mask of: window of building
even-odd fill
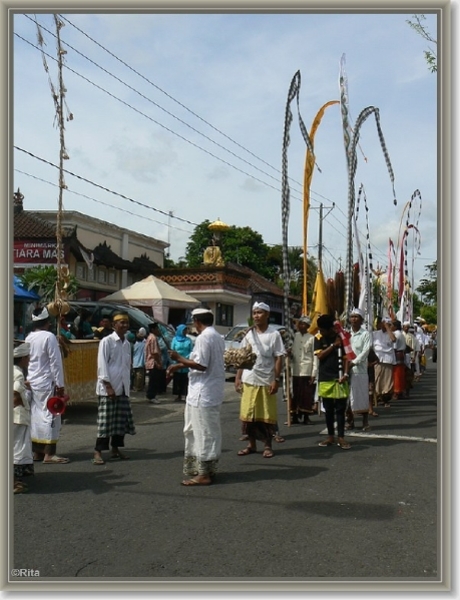
[[[114,270],[109,270],[108,275],[108,283],[111,285],[115,285],[117,280],[116,273],[116,271]]]
[[[81,280],[85,280],[86,278],[86,265],[82,263],[80,263],[76,265],[76,277]]]
[[[96,278],[96,268],[94,265],[93,268],[89,269],[88,270],[87,277],[87,281],[92,282],[94,282]]]
[[[228,305],[220,303],[217,303],[216,308],[216,325],[220,326],[231,327],[233,326],[233,305]]]
[[[98,270],[98,277],[97,279],[98,283],[104,284],[107,283],[107,271],[105,268],[99,267]]]

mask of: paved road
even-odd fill
[[[228,380],[223,408],[223,451],[220,474],[212,486],[191,489],[180,486],[183,449],[182,430],[183,405],[172,402],[170,395],[158,406],[149,406],[141,395],[132,398],[137,434],[126,438],[127,448],[132,460],[93,466],[90,461],[96,434],[94,406],[69,407],[58,450],[73,461],[66,465],[37,465],[29,494],[14,496],[14,547],[10,567],[39,570],[41,578],[98,579],[122,577],[161,581],[220,580],[238,579],[320,581],[362,579],[373,581],[421,579],[426,582],[438,580],[437,465],[438,461],[437,424],[436,365],[429,361],[428,369],[409,400],[401,400],[388,409],[379,408],[380,417],[371,419],[372,431],[348,436],[353,449],[320,448],[317,444],[325,433],[323,417],[314,416],[314,426],[283,426],[286,404],[279,399],[280,424],[286,443],[275,445],[276,456],[265,460],[260,453],[239,458],[236,453],[245,444],[239,441],[238,398]]]

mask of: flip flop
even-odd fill
[[[330,446],[334,445],[334,442],[328,440],[324,440],[320,442],[319,441],[318,446],[323,447]]]
[[[271,448],[265,448],[262,454],[263,457],[266,458],[272,458],[274,455],[274,453]]]
[[[183,480],[181,483],[182,486],[205,486],[210,485],[212,484],[212,480],[208,482],[200,482],[193,478],[192,478],[188,480]]]
[[[257,450],[248,446],[248,447],[238,451],[238,456],[243,456],[258,452],[257,451]]]
[[[282,443],[285,442],[285,439],[281,436],[277,434],[276,433],[273,437],[274,441],[278,443]]]
[[[60,457],[55,455],[54,454],[52,458],[51,459],[42,461],[43,464],[66,464],[70,462],[69,458]]]
[[[91,461],[93,465],[101,465],[105,464],[105,461],[102,459],[96,458],[92,458]]]

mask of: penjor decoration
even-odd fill
[[[310,204],[310,188],[315,164],[314,153],[307,147],[304,172],[303,203],[303,286],[302,309],[302,314],[308,314],[307,283],[307,268],[308,264],[307,259],[307,251],[308,223]],[[322,119],[327,108],[331,106],[339,103],[339,101],[335,100],[326,103],[320,108],[313,121],[310,131],[310,140],[313,148],[315,136]]]
[[[345,151],[348,174],[348,218],[347,247],[345,271],[345,315],[348,315],[353,306],[353,218],[355,207],[355,186],[354,182],[357,168],[357,149],[359,142],[360,129],[369,116],[374,114],[379,138],[392,185],[393,201],[397,205],[394,183],[394,176],[389,155],[387,151],[380,123],[379,108],[370,106],[362,110],[357,119],[353,129],[350,133],[349,110],[348,83],[345,68],[345,55],[342,55],[340,65],[339,88],[340,86],[341,109]]]

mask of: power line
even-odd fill
[[[137,214],[120,207],[115,206],[111,204],[107,203],[84,194],[67,188],[65,192],[83,197],[99,204],[109,207],[110,209],[114,209],[119,210],[126,214],[130,214],[130,215],[162,225],[166,227],[170,228],[190,234],[194,232],[192,232],[154,219]],[[55,187],[60,187],[56,184],[39,177],[23,171],[19,169],[14,169],[14,171],[22,174],[52,186]],[[155,209],[149,206],[150,210],[155,210]]]
[[[245,163],[261,173],[278,182],[278,179],[230,150],[194,127],[154,101],[143,94],[138,90],[130,85],[78,50],[67,42],[63,41],[63,43],[69,48],[102,71],[138,95],[145,100],[149,102],[199,135],[203,137],[210,142],[239,160]],[[54,33],[42,25],[39,26],[53,36],[56,37]]]
[[[133,203],[148,209],[159,213],[169,217],[169,213],[160,209],[149,206],[118,192],[111,190],[84,177],[78,175],[66,169],[63,169],[64,172],[103,190],[116,196],[118,196]],[[59,168],[58,166],[43,158],[39,157],[28,151],[17,146],[12,146],[16,149],[38,160],[55,168]],[[199,224],[189,220],[173,215],[172,218],[196,226]]]

